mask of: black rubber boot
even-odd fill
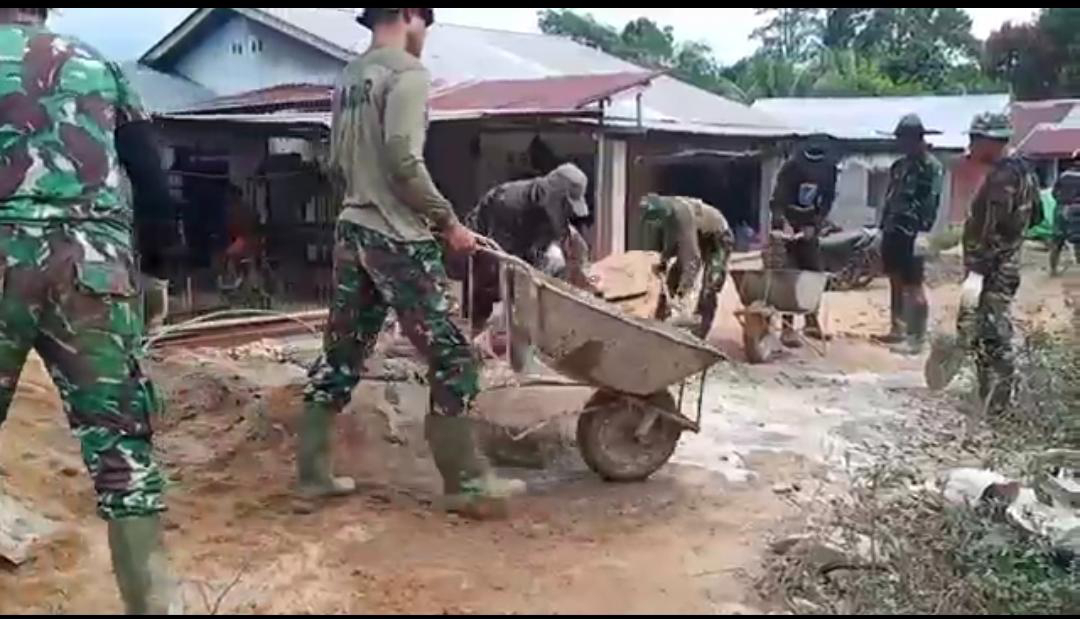
[[[910,304],[906,309],[907,336],[905,341],[894,348],[894,352],[901,354],[912,356],[920,355],[924,351],[927,333],[929,313],[929,308],[925,305]]]
[[[162,540],[162,531],[159,515],[143,517],[119,519],[108,523],[108,539],[116,581],[128,615],[154,615],[183,614],[176,584],[169,567]]]
[[[896,286],[891,285],[890,292],[890,330],[888,334],[875,336],[871,339],[879,343],[886,344],[899,344],[905,342],[904,301],[903,290]]]
[[[784,315],[782,318],[782,330],[780,339],[781,343],[784,347],[795,349],[802,348],[803,342],[794,325],[794,315]]]

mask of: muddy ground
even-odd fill
[[[547,469],[512,471],[530,481],[530,491],[507,522],[474,524],[437,514],[430,505],[439,482],[416,426],[423,393],[368,384],[341,420],[337,439],[338,469],[361,479],[361,492],[308,516],[295,514],[289,493],[295,464],[293,448],[303,374],[300,366],[280,360],[280,347],[257,347],[241,355],[187,351],[154,359],[150,366],[170,404],[157,429],[157,448],[170,476],[168,541],[191,613],[706,613],[744,610],[783,611],[777,601],[759,597],[756,586],[771,536],[799,524],[807,507],[842,492],[851,474],[880,460],[899,457],[933,466],[963,461],[964,418],[921,386],[921,360],[896,357],[867,339],[887,327],[887,291],[882,281],[866,291],[830,294],[823,314],[836,339],[823,351],[803,349],[765,367],[742,364],[734,292],[726,289],[713,342],[733,357],[709,373],[702,434],[685,437],[671,465],[645,484],[607,485],[594,478],[570,449],[555,447]],[[11,416],[0,434],[0,490],[57,523],[60,531],[35,548],[35,558],[18,568],[0,564],[0,613],[63,612],[113,613],[121,609],[110,572],[103,525],[94,515],[93,495],[50,382],[36,361],[27,366]],[[519,431],[560,410],[571,411],[590,395],[582,390],[533,390],[486,395],[479,412]],[[1080,275],[1053,281],[1036,265],[1027,274],[1016,313],[1025,322],[1061,327],[1070,321]],[[942,269],[932,293],[935,321],[950,322],[959,292],[954,267]],[[572,434],[573,417],[566,417],[539,432],[557,437]],[[300,342],[294,354],[303,360],[312,342]]]

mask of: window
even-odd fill
[[[883,208],[885,200],[890,178],[889,170],[875,169],[868,172],[867,197],[867,205],[875,209]]]
[[[244,50],[243,44],[239,42],[234,42],[231,46],[231,50],[232,54],[237,55],[242,55]]]

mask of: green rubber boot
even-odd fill
[[[152,615],[183,614],[175,581],[171,574],[163,546],[160,518],[156,516],[128,518],[108,522],[108,538],[115,577],[128,615]]]
[[[906,339],[892,349],[894,353],[910,356],[917,356],[922,354],[925,348],[929,318],[929,307],[910,305],[905,312],[908,331]]]
[[[304,410],[299,440],[299,448],[297,460],[298,470],[298,495],[301,500],[312,500],[347,495],[356,491],[356,481],[349,477],[336,477],[332,474],[331,451],[331,431],[335,415],[333,410],[322,404],[308,403]]]
[[[436,465],[444,481],[444,492],[443,505],[446,511],[476,520],[502,519],[509,515],[509,499],[526,493],[526,486],[523,481],[512,479],[502,479],[495,475],[485,457],[480,452],[475,441],[473,421],[469,418],[428,415],[425,424],[425,432]]]

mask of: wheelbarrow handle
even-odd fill
[[[527,272],[531,272],[535,269],[530,264],[523,260],[506,252],[495,240],[481,235],[477,235],[478,245],[476,252],[479,254],[490,256],[502,262],[508,263],[523,269]]]

